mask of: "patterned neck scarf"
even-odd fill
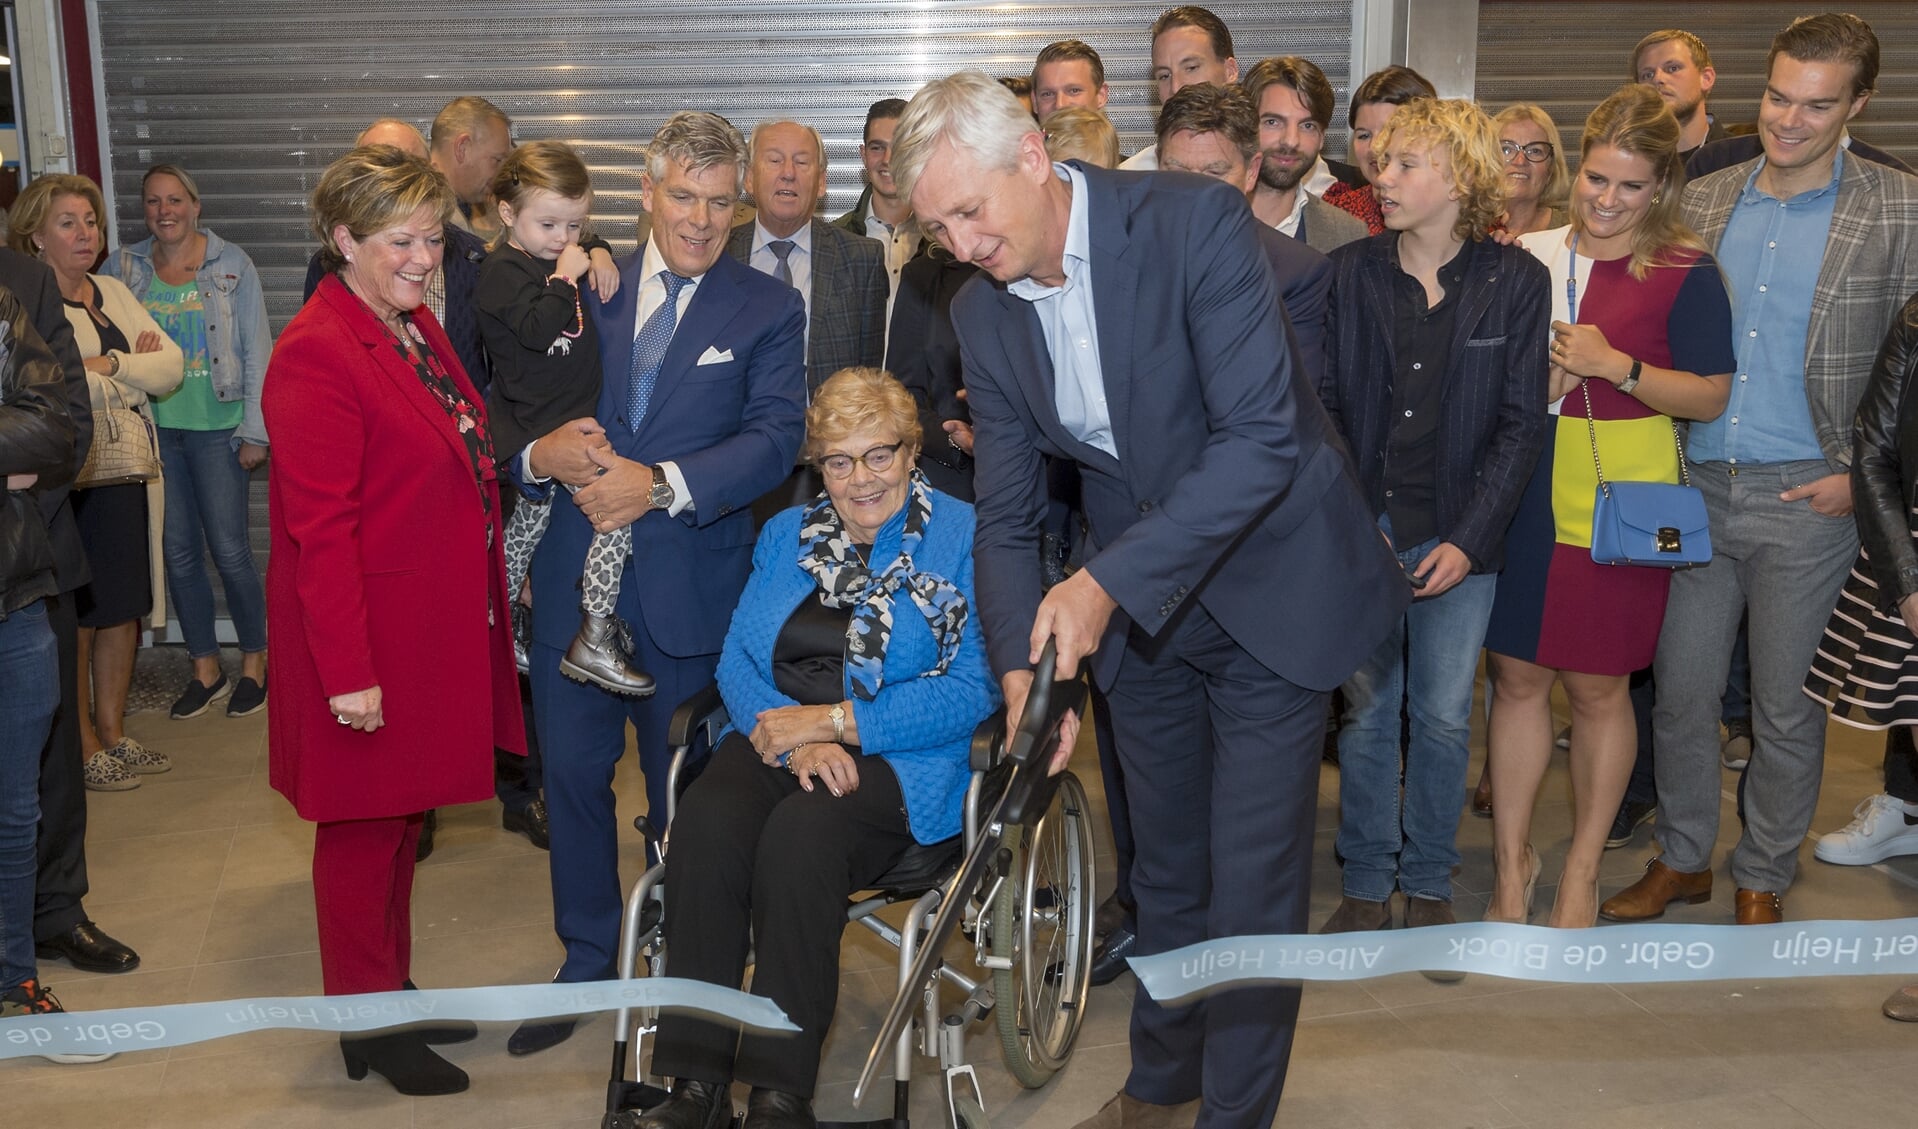
[[[861,700],[872,701],[883,684],[883,665],[893,626],[895,597],[904,590],[926,619],[937,640],[939,657],[933,673],[944,674],[957,653],[969,609],[964,596],[946,578],[916,570],[914,563],[931,511],[929,486],[916,468],[910,478],[904,529],[898,556],[876,576],[860,555],[830,498],[823,495],[808,505],[801,518],[798,562],[814,579],[827,606],[854,609],[847,631],[846,664],[854,695]]]

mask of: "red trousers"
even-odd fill
[[[389,818],[317,823],[312,871],[324,989],[329,996],[400,990],[410,973],[411,933],[410,900],[424,813]]]

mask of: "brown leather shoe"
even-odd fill
[[[1736,923],[1740,925],[1758,925],[1777,924],[1783,922],[1782,907],[1782,895],[1778,893],[1752,890],[1740,887],[1736,891]]]
[[[1321,935],[1361,931],[1370,931],[1393,928],[1393,916],[1390,901],[1373,901],[1344,895],[1338,907],[1320,930]]]
[[[1133,1097],[1122,1090],[1091,1117],[1078,1123],[1075,1129],[1189,1129],[1196,1122],[1200,1103],[1196,1100],[1169,1106],[1145,1102]]]
[[[1712,887],[1712,873],[1709,869],[1697,872],[1683,872],[1675,870],[1662,862],[1662,856],[1655,856],[1647,865],[1646,874],[1631,886],[1604,902],[1599,909],[1599,916],[1612,921],[1640,921],[1658,918],[1672,902],[1681,900],[1688,904],[1699,904],[1710,899]]]

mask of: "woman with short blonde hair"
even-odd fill
[[[126,735],[123,724],[143,618],[163,619],[163,573],[155,575],[163,485],[158,481],[78,483],[70,497],[90,568],[90,580],[74,595],[78,622],[78,715],[85,787],[100,792],[138,788],[141,776],[170,770],[170,759]],[[111,408],[130,409],[151,423],[150,398],[171,394],[183,379],[183,353],[120,280],[91,273],[104,241],[100,226],[104,211],[99,187],[86,176],[50,173],[29,183],[9,214],[9,245],[46,263],[54,273],[86,372],[96,422]]]
[[[731,1122],[730,1084],[751,1086],[747,1125],[809,1126],[822,1044],[834,1014],[846,899],[889,869],[909,846],[938,842],[960,833],[972,731],[996,703],[973,603],[972,507],[929,487],[915,469],[921,433],[914,399],[890,374],[868,367],[838,371],[813,394],[805,454],[823,473],[825,496],[775,515],[758,538],[752,571],[731,622],[716,675],[732,724],[675,811],[664,880],[674,895],[664,922],[667,974],[737,989],[753,949],[752,993],[772,1000],[799,1026],[798,1035],[767,1036],[685,1014],[661,1017],[652,1069],[677,1080],[671,1099],[639,1120],[641,1129]]]
[[[263,411],[279,439],[271,488],[267,610],[278,690],[268,721],[270,782],[314,828],[312,874],[323,984],[329,996],[410,988],[411,884],[426,810],[493,796],[494,749],[523,751],[522,715],[509,628],[496,465],[486,414],[446,335],[424,302],[426,281],[440,267],[455,196],[440,172],[389,145],[355,148],[324,172],[311,200],[313,223],[331,271],[286,329],[272,358]],[[468,1077],[427,1045],[470,1038],[477,1032],[467,1023],[341,1037],[348,1077],[378,1072],[404,1094],[427,1095],[464,1091]]]

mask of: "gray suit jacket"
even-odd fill
[[[883,366],[889,284],[882,244],[815,218],[811,222],[812,266],[810,316],[807,347],[807,382],[809,394],[839,369],[856,366],[877,367]],[[734,226],[728,244],[728,254],[749,265],[754,225],[751,221]]]
[[[1851,432],[1858,406],[1885,334],[1906,299],[1918,290],[1918,178],[1849,154],[1843,163],[1838,195],[1816,287],[1806,344],[1805,387],[1818,442],[1835,469],[1849,468],[1852,458]],[[1704,176],[1685,187],[1684,217],[1715,254],[1737,200],[1758,163],[1756,158]]]
[[[1345,244],[1370,237],[1370,233],[1364,221],[1317,197],[1309,195],[1301,221],[1305,243],[1314,250],[1327,254]]]

